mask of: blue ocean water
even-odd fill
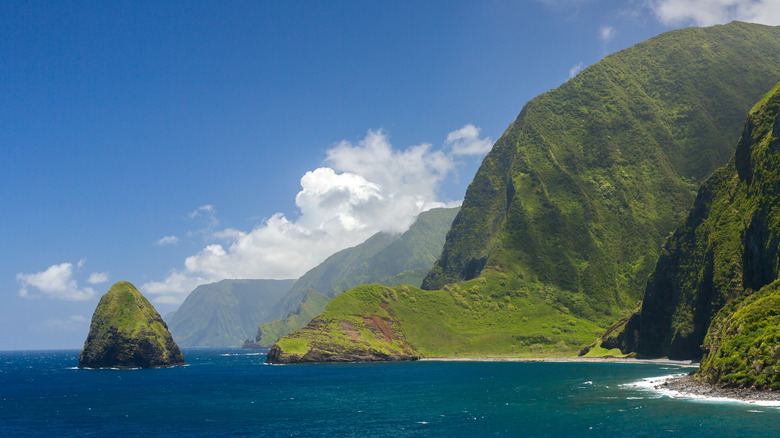
[[[237,350],[184,350],[188,366],[164,369],[132,370],[76,370],[78,351],[0,352],[0,436],[373,436],[680,436],[780,436],[780,409],[740,403],[717,403],[670,398],[635,385],[642,378],[685,373],[689,369],[653,364],[586,363],[446,362],[265,366],[265,355]]]

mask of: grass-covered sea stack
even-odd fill
[[[113,285],[109,291],[102,297],[93,315],[88,336],[79,357],[79,367],[96,368],[137,368],[164,367],[184,364],[184,357],[169,332],[167,326],[158,313],[145,297],[130,282],[120,281]]]

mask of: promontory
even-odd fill
[[[171,335],[166,324],[152,305],[130,282],[120,281],[113,285],[109,291],[103,295],[93,315],[89,333],[79,357],[79,368],[142,368],[165,367],[184,364],[184,357]]]

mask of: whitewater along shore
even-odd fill
[[[651,388],[673,397],[708,399],[714,401],[732,401],[780,407],[780,391],[760,390],[749,388],[740,388],[722,387],[693,379],[694,369],[688,374],[663,377],[655,381]],[[429,357],[419,359],[423,361],[464,362],[551,362],[605,363],[648,364],[670,365],[683,367],[698,368],[699,362],[687,360],[651,359],[644,359],[617,357],[543,357],[539,358],[497,357]]]
[[[469,362],[574,362],[597,363],[620,363],[653,364],[674,365],[681,366],[698,367],[699,363],[694,361],[686,360],[671,360],[663,358],[657,359],[643,359],[620,357],[426,357],[418,360],[423,361]]]
[[[769,404],[775,406],[780,406],[780,392],[769,390],[760,390],[753,388],[743,388],[723,387],[699,381],[693,378],[692,374],[687,375],[671,377],[655,385],[655,389],[663,391],[672,391],[680,394],[681,397],[690,396],[698,398],[715,399],[727,399],[735,401],[751,403],[758,402],[770,402]]]

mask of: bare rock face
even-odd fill
[[[89,333],[79,357],[79,368],[145,368],[174,366],[184,364],[184,357],[171,335],[166,324],[148,300],[129,282],[122,281],[115,284],[101,299],[93,315]]]

